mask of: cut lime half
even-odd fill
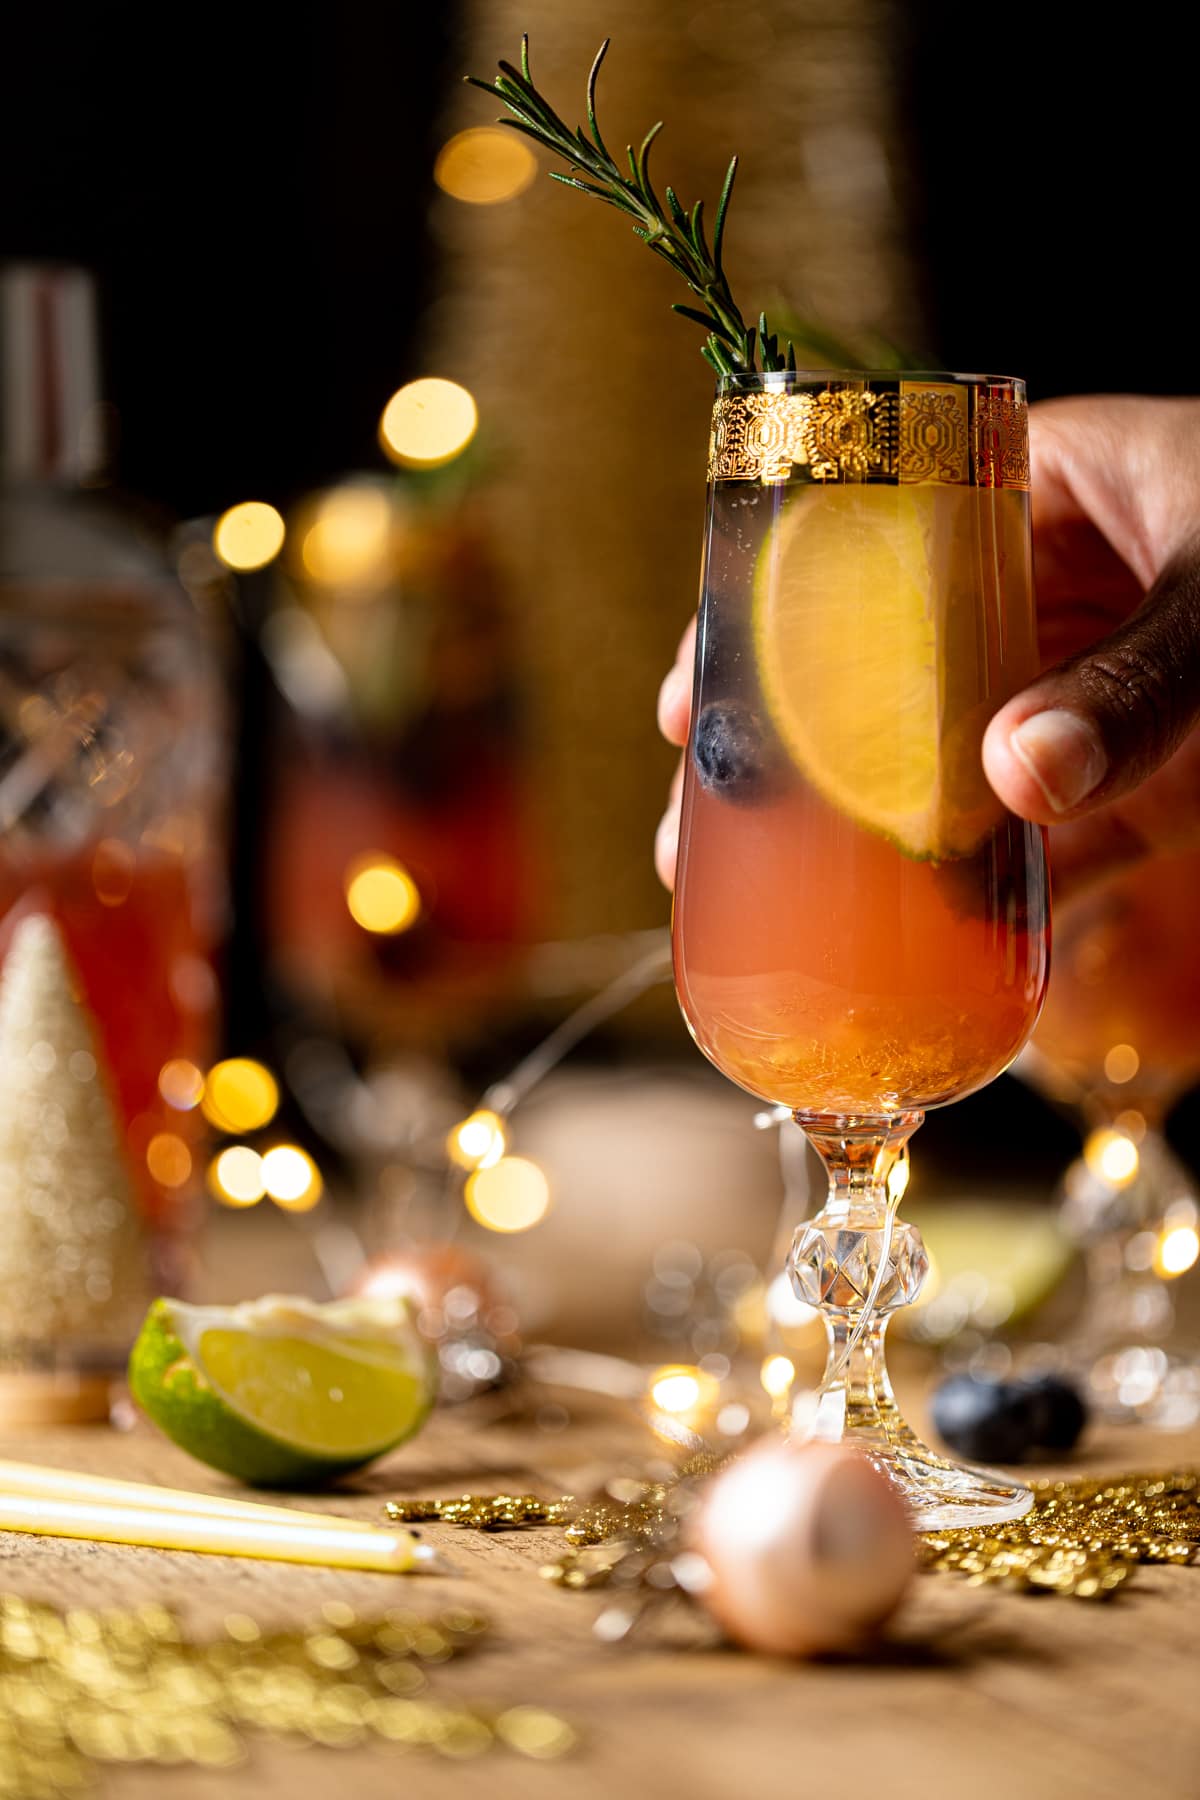
[[[417,1330],[409,1301],[402,1298],[348,1300],[322,1305],[294,1297],[271,1296],[230,1307],[192,1305],[160,1298],[151,1307],[130,1357],[129,1380],[134,1399],[168,1437],[196,1458],[255,1486],[312,1485],[364,1464],[412,1436],[425,1420],[436,1394],[436,1359]]]

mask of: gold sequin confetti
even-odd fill
[[[962,1574],[975,1584],[994,1583],[1031,1594],[1050,1593],[1082,1599],[1105,1599],[1120,1590],[1141,1563],[1184,1565],[1200,1561],[1200,1472],[1187,1471],[1033,1481],[1034,1507],[1023,1519],[996,1528],[923,1534],[918,1538],[918,1559],[922,1569]],[[649,1601],[674,1589],[671,1557],[678,1547],[680,1519],[693,1500],[699,1483],[728,1459],[706,1454],[691,1459],[671,1481],[617,1482],[584,1504],[567,1495],[553,1502],[526,1495],[466,1495],[450,1500],[400,1500],[386,1504],[388,1517],[402,1522],[443,1521],[489,1531],[537,1526],[564,1526],[568,1550],[538,1569],[542,1579],[577,1591],[614,1584],[644,1589]]]
[[[566,1524],[573,1517],[576,1503],[570,1495],[551,1502],[529,1494],[466,1495],[446,1499],[399,1499],[385,1503],[384,1512],[391,1521],[404,1523],[443,1522],[489,1532]]]
[[[975,1584],[994,1582],[1031,1593],[1048,1592],[1083,1599],[1106,1599],[1118,1591],[1140,1563],[1186,1565],[1200,1560],[1200,1474],[1193,1470],[1033,1482],[1034,1507],[1023,1519],[991,1530],[945,1532],[922,1535],[919,1553],[923,1567],[962,1574]]]
[[[489,1628],[483,1616],[460,1607],[429,1617],[398,1610],[361,1618],[343,1602],[327,1602],[318,1621],[303,1631],[271,1632],[243,1612],[228,1614],[221,1638],[202,1644],[189,1642],[168,1610],[153,1603],[122,1612],[60,1611],[7,1594],[0,1597],[0,1800],[66,1800],[91,1786],[97,1764],[130,1762],[226,1768],[245,1760],[247,1732],[274,1734],[329,1748],[349,1747],[375,1738],[463,1759],[497,1747],[538,1760],[561,1755],[575,1746],[574,1732],[564,1720],[540,1708],[516,1706],[498,1712],[430,1698],[428,1669],[470,1648]]]

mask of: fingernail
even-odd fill
[[[1066,709],[1053,709],[1033,715],[1010,734],[1010,748],[1056,812],[1065,813],[1081,803],[1102,782],[1108,767],[1107,755],[1092,725]]]

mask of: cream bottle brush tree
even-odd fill
[[[0,980],[0,1351],[11,1361],[70,1364],[113,1360],[127,1349],[149,1297],[146,1249],[127,1172],[101,1046],[58,925],[44,914],[31,914],[16,926]]]

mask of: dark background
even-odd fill
[[[439,107],[464,66],[455,5],[415,6],[400,0],[324,0],[324,4],[211,6],[187,15],[136,6],[25,8],[0,107],[0,255],[81,261],[101,275],[108,385],[121,406],[121,483],[179,516],[205,515],[251,495],[282,505],[321,482],[374,461],[379,398],[418,371],[416,336],[434,262],[426,228]],[[905,195],[932,351],[941,365],[1024,375],[1033,398],[1082,391],[1193,392],[1195,295],[1179,270],[1191,209],[1194,42],[1183,40],[1177,12],[1143,7],[1115,35],[1078,8],[994,9],[973,19],[951,0],[915,0],[892,11],[893,66],[910,156]],[[1051,1162],[1071,1155],[1076,1133],[1008,1081],[936,1121],[948,1159],[983,1139],[1004,1147],[1036,1143]],[[1200,1144],[1200,1106],[1178,1111],[1175,1134],[1190,1151]]]
[[[251,494],[278,502],[373,457],[379,399],[414,372],[414,330],[427,297],[432,254],[425,232],[438,113],[447,85],[464,71],[454,3],[418,7],[409,0],[323,0],[323,4],[210,6],[188,14],[138,6],[24,8],[0,110],[3,254],[78,260],[99,269],[107,299],[106,360],[122,417],[121,473],[126,485],[184,515],[206,513]],[[1182,39],[1178,12],[1144,7],[1115,34],[1077,7],[995,8],[975,19],[953,0],[912,0],[892,11],[895,78],[911,151],[907,196],[931,344],[942,365],[1023,374],[1033,397],[1084,391],[1188,392],[1194,388],[1195,298],[1179,267],[1191,209],[1194,32]]]

